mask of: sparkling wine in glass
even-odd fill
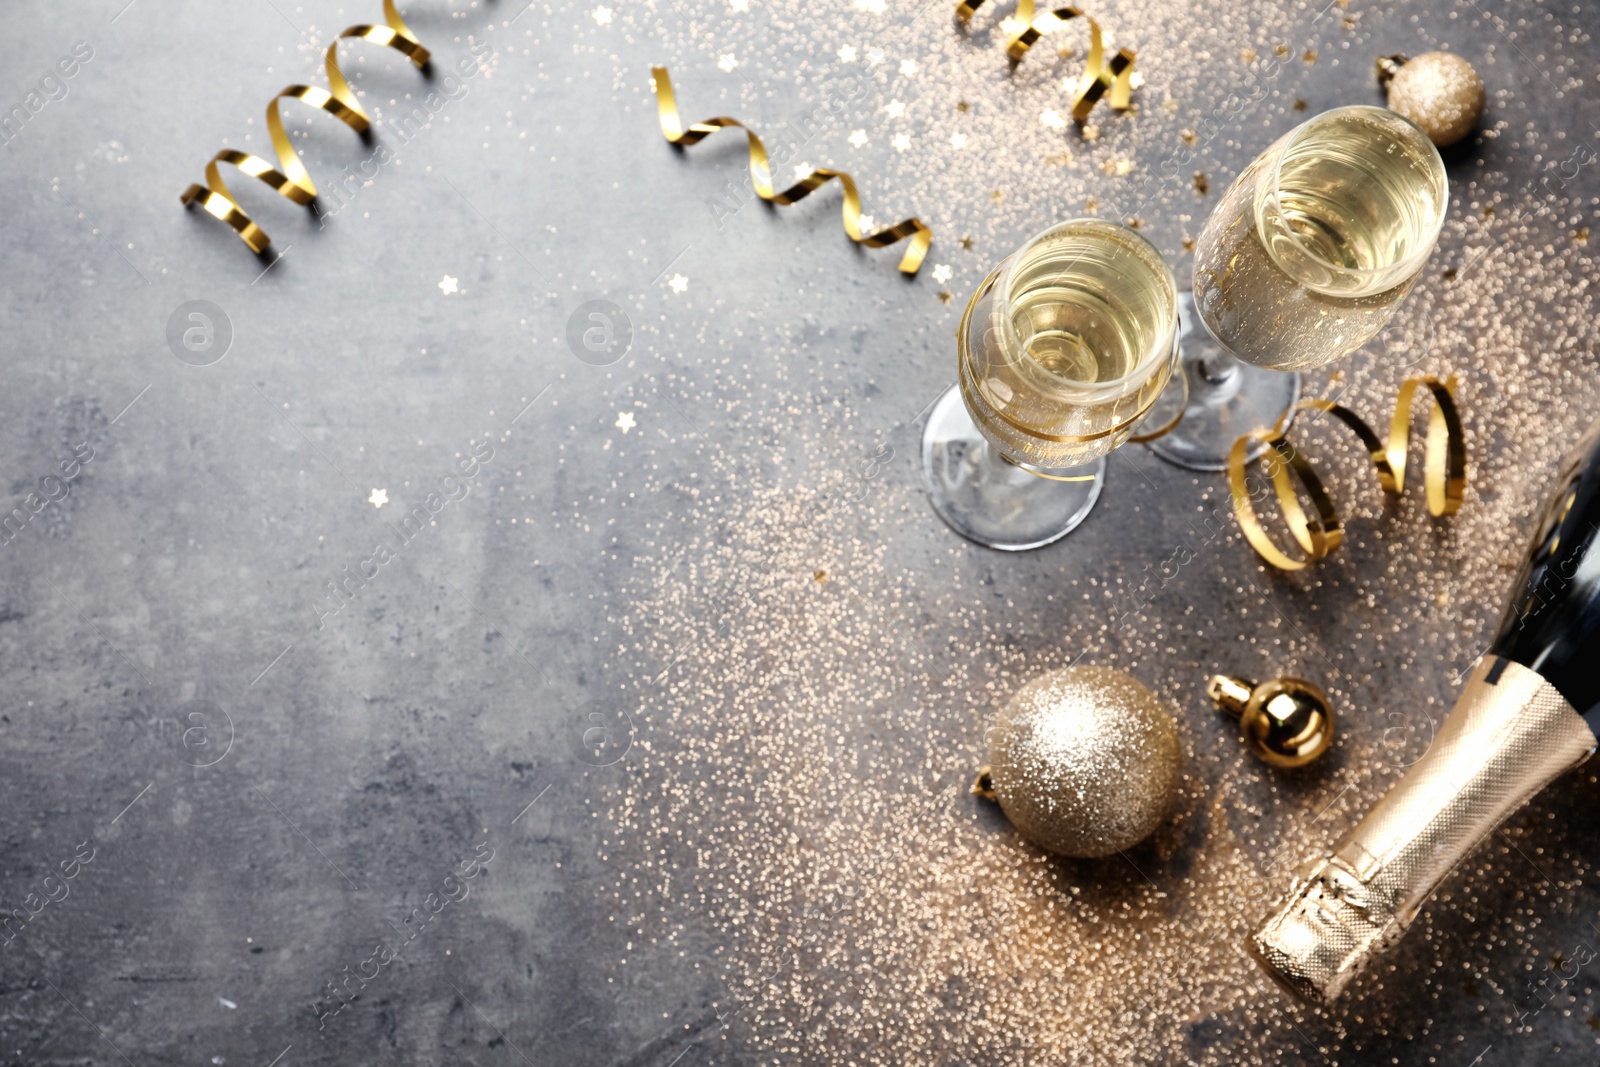
[[[1448,200],[1448,182],[1438,150],[1421,130],[1392,111],[1370,106],[1349,106],[1321,113],[1281,138],[1240,174],[1210,217],[1196,245],[1192,297],[1185,299],[1184,363],[1189,385],[1189,402],[1178,428],[1150,445],[1161,456],[1190,469],[1224,470],[1230,445],[1240,434],[1270,428],[1299,398],[1298,371],[1318,368],[1349,355],[1383,330],[1430,256],[1442,228]]]
[[[1097,499],[1104,479],[1104,455],[1125,441],[1165,388],[1176,364],[1177,292],[1172,272],[1153,245],[1127,227],[1101,219],[1081,218],[1059,224],[1031,239],[984,280],[967,306],[958,333],[958,379],[931,409],[922,446],[923,475],[935,510],[958,534],[995,549],[1020,550],[1050,544],[1080,524]]]

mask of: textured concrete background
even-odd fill
[[[1556,451],[1593,410],[1592,263],[1580,237],[1600,189],[1589,166],[1572,185],[1540,193],[1537,182],[1595,130],[1593,6],[1350,5],[1312,32],[1313,6],[1214,11],[1121,3],[1103,13],[1149,73],[1137,118],[1100,116],[1099,146],[1035,121],[1058,93],[1050,76],[1010,86],[992,36],[964,39],[942,5],[648,5],[629,11],[514,1],[413,3],[406,18],[445,66],[483,50],[485,66],[325,225],[245,178],[228,178],[282,258],[254,258],[226,228],[176,202],[221,145],[267,151],[261,107],[282,82],[321,82],[320,50],[342,26],[380,19],[379,4],[98,0],[61,5],[8,3],[0,19],[0,109],[21,103],[81,40],[93,53],[0,150],[4,506],[21,508],[76,451],[93,456],[0,550],[0,905],[26,913],[0,951],[0,1050],[9,1062],[144,1064],[898,1062],[917,1015],[781,1052],[711,966],[735,941],[722,920],[660,906],[675,949],[635,953],[635,928],[616,902],[632,871],[695,866],[693,842],[665,827],[631,853],[606,845],[619,803],[648,810],[665,786],[639,769],[639,753],[714,727],[638,713],[653,681],[738,631],[681,547],[738,539],[711,521],[761,492],[805,498],[893,446],[864,503],[826,511],[832,542],[879,545],[920,591],[875,617],[887,643],[909,633],[960,666],[943,694],[946,782],[978,760],[984,713],[1022,678],[1085,653],[1133,670],[1179,708],[1196,769],[1190,796],[1229,795],[1228,823],[1265,836],[1248,891],[1204,904],[1225,928],[1242,930],[1284,878],[1268,854],[1326,836],[1309,818],[1333,802],[1345,823],[1393,777],[1372,755],[1403,709],[1443,709],[1486,634]],[[952,377],[950,337],[962,302],[987,267],[1033,232],[1145,171],[1245,68],[1240,49],[1294,40],[1294,69],[1264,103],[1201,148],[1210,200],[1181,180],[1138,214],[1181,273],[1208,204],[1246,160],[1310,109],[1373,100],[1372,58],[1443,42],[1483,63],[1501,133],[1450,155],[1459,196],[1436,266],[1465,265],[1481,250],[1554,248],[1483,268],[1501,281],[1448,298],[1423,285],[1416,314],[1524,331],[1435,353],[1474,385],[1475,487],[1459,526],[1433,528],[1415,500],[1385,507],[1348,442],[1324,444],[1353,532],[1340,557],[1301,579],[1268,574],[1234,534],[1142,609],[1132,638],[1106,628],[1222,487],[1131,448],[1113,456],[1101,508],[1071,539],[1036,553],[1004,557],[957,542],[919,502],[916,416]],[[1427,914],[1404,962],[1330,1018],[1289,1013],[1263,985],[1258,1009],[1207,1010],[1173,964],[1144,966],[1143,1012],[1074,1005],[1081,1062],[1593,1063],[1593,991],[1579,980],[1524,1033],[1508,1006],[1551,955],[1595,934],[1593,777],[1543,799],[1466,886]],[[856,250],[839,233],[836,193],[777,213],[757,204],[722,220],[708,202],[741,176],[737,144],[675,152],[657,134],[647,67],[671,61],[687,119],[721,112],[774,124],[842,93],[845,102],[806,158],[850,163],[880,223],[918,212],[937,232],[921,278],[897,276],[898,250]],[[1198,694],[1205,673],[1298,670],[1336,691],[1347,737],[1319,775],[1288,781],[1252,764]],[[399,138],[383,123],[372,145],[289,103],[284,110],[319,184]],[[380,120],[430,83],[396,56],[356,43],[343,53]],[[1173,895],[1208,893],[1205,809],[1190,803],[1185,845],[1139,861]],[[911,153],[890,144],[894,65],[915,54],[936,114]],[[589,299],[620,307],[630,342],[612,366],[575,359],[568,320]],[[1033,1062],[1055,1054],[989,1003],[1016,1046],[967,1045],[959,1013],[939,1062]],[[936,752],[920,719],[888,699],[865,703],[912,768]],[[888,878],[860,887],[873,907],[840,915],[819,936],[848,947],[866,925],[898,922]],[[723,787],[739,768],[702,765],[704,809],[731,827],[762,802]],[[951,839],[1005,840],[1005,826],[951,789]],[[1377,421],[1403,371],[1354,360],[1361,409]],[[638,603],[679,581],[699,630],[651,617]],[[213,348],[183,349],[190,300],[215,304]],[[336,613],[327,586],[365,568],[381,542],[395,551]],[[883,67],[838,58],[857,35],[896,43]],[[970,151],[952,153],[958,96],[981,101]],[[1133,875],[1069,864],[1052,876],[1093,886]],[[409,541],[394,526],[433,491],[438,509]],[[370,981],[341,1013],[329,985],[359,971]],[[832,980],[807,996],[849,1006],[860,987]],[[1506,421],[1515,395],[1542,397],[1548,413]],[[1080,584],[1098,599],[1069,612],[1054,595]],[[873,732],[853,719],[835,730],[845,751]],[[1516,907],[1513,929],[1468,930]],[[868,962],[893,988],[898,962]]]

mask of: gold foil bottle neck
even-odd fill
[[[1580,763],[1596,748],[1595,734],[1565,699],[1538,674],[1509,660],[1489,656],[1475,669],[1429,750],[1336,846],[1300,868],[1290,888],[1249,939],[1248,949],[1281,985],[1311,1004],[1331,1004],[1376,954],[1393,946],[1440,883],[1485,837],[1556,777]]]

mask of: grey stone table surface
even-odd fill
[[[1296,861],[1357,817],[1422,749],[1490,632],[1551,471],[1596,408],[1597,9],[1588,1],[1201,5],[1109,0],[1089,12],[1139,58],[1135,112],[1096,111],[1083,131],[1063,117],[1085,43],[1067,31],[1009,70],[992,8],[963,29],[949,4],[864,0],[601,3],[417,0],[404,14],[435,60],[425,73],[368,41],[343,44],[340,59],[376,122],[369,139],[290,99],[284,120],[323,194],[321,218],[233,171],[227,180],[274,244],[263,258],[178,196],[223,146],[270,155],[262,108],[285,83],[325,84],[321,54],[344,26],[383,20],[377,2],[100,0],[53,5],[13,1],[0,12],[0,241],[5,537],[0,553],[0,1053],[11,1063],[236,1064],[1278,1063],[1593,1064],[1600,1055],[1593,945],[1600,940],[1600,783],[1581,770],[1550,789],[1454,875],[1395,952],[1325,1013],[1288,1005],[1237,947]],[[1481,135],[1449,152],[1451,214],[1434,260],[1383,340],[1306,383],[1381,422],[1408,373],[1459,374],[1473,462],[1463,511],[1430,520],[1416,490],[1385,500],[1355,440],[1314,421],[1303,434],[1348,518],[1346,546],[1296,576],[1265,569],[1234,527],[1221,478],[1173,469],[1135,445],[1111,455],[1107,489],[1088,523],[1054,547],[1006,556],[960,542],[926,508],[916,465],[921,413],[953,376],[952,332],[966,296],[995,262],[1049,222],[1086,212],[1134,219],[1184,276],[1205,213],[1245,162],[1309,113],[1380,98],[1375,57],[1438,47],[1471,57],[1491,92]],[[1049,860],[966,792],[988,716],[1023,680],[1075,661],[1127,669],[1173,706],[1187,772],[1175,813],[1149,843],[1109,861]],[[936,238],[916,280],[840,232],[837,187],[777,210],[752,200],[738,132],[676,150],[658,132],[649,67],[669,64],[686,119],[730,114],[767,133],[780,163],[849,169],[879,224],[917,214]],[[1341,738],[1321,766],[1294,776],[1255,764],[1202,694],[1215,671],[1310,676],[1339,702]]]

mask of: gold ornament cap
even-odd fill
[[[1157,696],[1131,676],[1109,668],[1080,666],[1053,671],[1022,686],[1001,712],[989,736],[989,765],[981,770],[972,792],[997,801],[1020,834],[1043,849],[1070,857],[1096,858],[1128,848],[1150,835],[1166,816],[1181,781],[1181,751],[1176,722]]]
[[[1415,124],[1439,147],[1451,146],[1466,137],[1476,125],[1486,106],[1486,92],[1482,80],[1469,61],[1453,53],[1429,52],[1409,59],[1402,55],[1385,56],[1377,61],[1378,81],[1387,91],[1389,108]]]
[[[1256,756],[1270,765],[1282,768],[1302,767],[1320,758],[1330,746],[1334,736],[1334,717],[1330,702],[1321,688],[1306,680],[1285,675],[1260,685],[1245,679],[1218,674],[1212,677],[1207,686],[1208,695],[1217,706],[1240,720],[1246,742]]]

